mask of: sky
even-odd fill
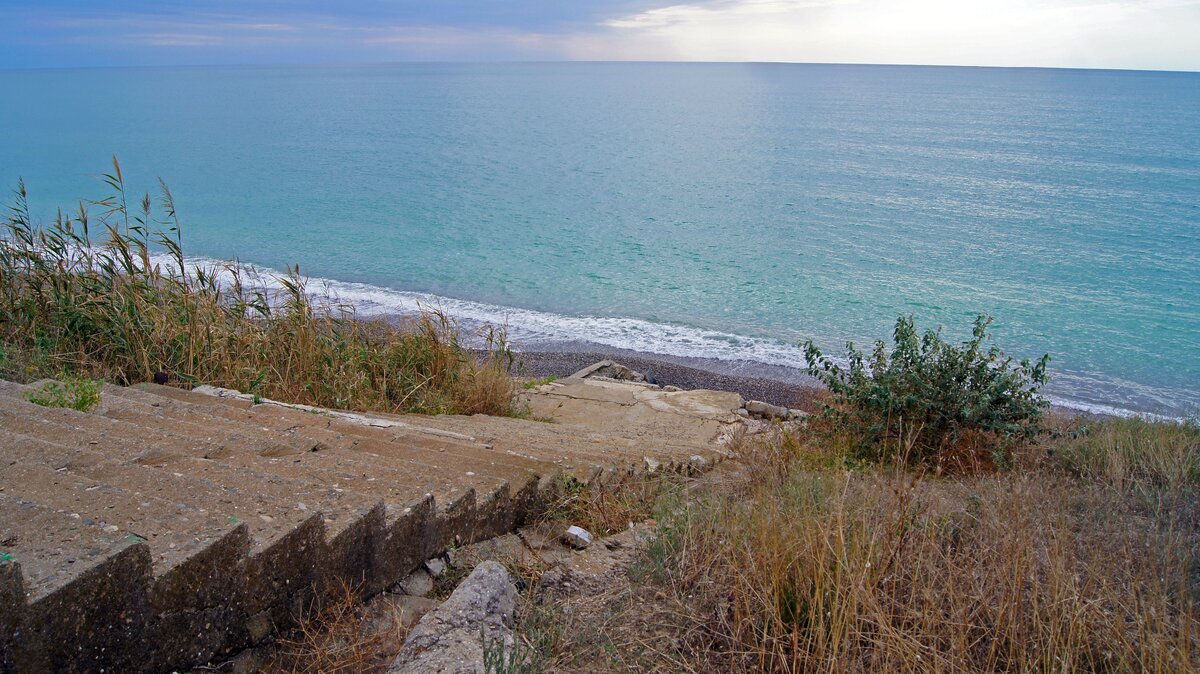
[[[0,68],[74,67],[78,66],[556,60],[755,61],[918,64],[1200,70],[1200,0],[370,0],[326,2],[311,0],[0,0]]]

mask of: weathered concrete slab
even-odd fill
[[[527,393],[532,419],[452,416],[365,415],[254,401],[236,392],[209,388],[207,394],[147,385],[131,389],[106,387],[96,413],[38,407],[24,399],[24,387],[0,381],[0,576],[0,672],[81,671],[166,671],[186,668],[251,645],[288,626],[300,608],[335,581],[348,582],[370,596],[398,583],[426,560],[450,548],[510,532],[531,518],[554,493],[560,472],[600,485],[614,485],[652,470],[690,470],[699,458],[706,466],[724,456],[718,437],[739,419],[732,410],[742,403],[729,393],[668,391],[643,382],[597,377],[565,380]]]

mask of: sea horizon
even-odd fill
[[[915,314],[920,328],[944,326],[948,337],[963,338],[977,312],[992,315],[997,343],[1018,360],[1051,353],[1054,377],[1046,391],[1057,404],[1089,411],[1187,416],[1200,408],[1200,118],[1200,74],[1192,72],[975,66],[755,63],[522,61],[503,63],[406,63],[375,65],[162,66],[0,71],[0,103],[12,131],[0,141],[0,176],[10,187],[23,175],[39,219],[104,192],[92,178],[117,154],[135,194],[152,190],[161,175],[179,202],[185,251],[210,261],[237,259],[276,271],[292,264],[366,315],[396,315],[430,304],[471,323],[505,323],[523,349],[578,342],[680,358],[803,369],[801,341],[810,338],[835,355],[851,340],[863,345],[888,337],[898,314]]]
[[[45,71],[171,69],[250,68],[323,68],[461,65],[465,66],[602,64],[689,65],[755,65],[908,68],[950,68],[961,69],[1136,73],[1150,73],[1200,75],[1200,70],[1152,68],[1129,68],[1074,66],[912,63],[757,60],[669,60],[554,59],[494,60],[387,60],[369,61],[355,60],[337,61],[257,62],[146,64],[123,64],[20,66],[0,66],[0,72]]]

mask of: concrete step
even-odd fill
[[[446,510],[462,511],[477,499],[489,503],[495,498],[503,498],[506,484],[510,493],[529,497],[531,474],[515,476],[512,481],[486,475],[472,474],[460,457],[437,454],[443,461],[438,465],[413,461],[403,456],[380,457],[366,453],[317,451],[279,457],[259,455],[226,443],[237,441],[224,436],[216,426],[210,428],[209,441],[197,443],[187,435],[188,429],[160,419],[150,411],[121,420],[62,409],[42,408],[14,397],[12,405],[23,411],[8,416],[7,426],[69,443],[75,438],[87,438],[89,445],[102,448],[115,447],[125,458],[152,465],[166,465],[182,457],[196,454],[220,464],[261,471],[261,479],[291,478],[298,483],[330,486],[339,493],[356,492],[406,507],[426,493],[432,494]],[[58,427],[31,428],[36,420],[53,421]],[[234,484],[247,482],[247,478],[234,475]],[[219,470],[213,465],[207,471]]]
[[[249,424],[287,436],[315,442],[327,448],[366,452],[387,456],[403,452],[420,461],[441,463],[448,457],[458,457],[481,469],[475,472],[507,478],[531,472],[542,474],[554,470],[553,466],[537,459],[492,451],[483,444],[427,434],[412,430],[373,427],[354,424],[336,418],[275,405],[242,406],[238,401],[193,393],[163,386],[148,384],[122,390],[121,395],[150,404],[165,397],[185,407],[163,406],[168,412],[181,418],[204,414]]]
[[[0,429],[0,459],[10,464],[8,468],[39,466],[69,479],[73,476],[86,478],[98,489],[124,491],[148,499],[146,509],[122,515],[131,525],[127,533],[136,534],[148,540],[156,561],[164,560],[168,569],[173,555],[166,546],[185,548],[193,535],[190,526],[172,527],[179,511],[191,512],[199,522],[214,517],[231,524],[246,522],[257,545],[269,545],[332,502],[315,499],[311,510],[298,510],[297,500],[309,486],[298,481],[265,479],[266,475],[229,471],[222,475],[219,467],[213,462],[188,457],[168,467],[113,460],[98,452],[79,447],[49,442],[38,438]],[[46,505],[56,505],[56,498],[72,499],[68,493],[45,490],[40,494]],[[357,508],[359,517],[375,505],[361,500],[346,504],[345,509]],[[205,477],[187,469],[186,463],[210,468]],[[160,546],[158,537],[149,535],[148,531],[163,531],[165,536]],[[152,508],[156,501],[172,504],[165,510]],[[224,477],[222,482],[210,480],[208,476]],[[113,496],[114,507],[120,503],[119,496]],[[18,481],[14,486],[28,492]]]
[[[668,470],[682,470],[692,463],[692,458],[698,451],[695,447],[681,448],[659,446],[657,451],[631,440],[558,424],[496,417],[435,416],[428,419],[426,423],[453,432],[472,430],[497,449],[530,456],[543,457],[565,471],[587,482],[604,473],[610,480],[614,476],[633,477],[645,472],[645,456],[653,456]]]
[[[35,406],[25,399],[26,387],[0,381],[0,549],[15,558],[0,561],[0,671],[164,671],[205,662],[285,628],[305,602],[336,580],[351,582],[370,595],[398,581],[429,557],[451,546],[510,531],[553,495],[560,474],[600,483],[641,478],[649,464],[687,471],[696,456],[720,456],[705,440],[721,427],[724,401],[718,396],[686,398],[574,384],[537,401],[540,410],[566,410],[560,424],[477,416],[360,415],[258,403],[213,388],[204,393],[151,385],[103,388],[99,409],[94,414]],[[702,420],[695,429],[677,419],[698,410]],[[587,407],[594,403],[602,418],[592,424]]]
[[[269,452],[263,456],[314,465],[326,457],[336,455],[344,461],[362,461],[370,466],[380,479],[393,479],[404,486],[420,481],[428,492],[462,493],[467,485],[478,486],[480,491],[489,491],[509,478],[524,481],[530,470],[514,467],[498,470],[483,447],[465,445],[452,452],[448,452],[375,440],[359,443],[356,454],[335,451],[344,447],[332,437],[325,438],[336,444],[306,438],[303,427],[297,427],[298,432],[289,437],[306,439],[291,444],[310,448],[304,451]],[[261,419],[237,420],[214,417],[185,403],[167,400],[139,391],[130,391],[126,389],[111,397],[106,403],[111,409],[123,409],[130,415],[130,423],[144,424],[153,418],[160,426],[168,421],[174,432],[183,433],[190,428],[205,427],[212,440],[231,448],[251,428],[263,436],[280,435],[267,426],[260,424]],[[232,436],[223,435],[226,428],[234,430]],[[379,461],[373,457],[384,457],[387,461]],[[151,398],[150,403],[138,398]]]
[[[231,515],[249,521],[257,540],[260,516],[287,521],[276,509],[281,504],[304,504],[312,511],[323,509],[332,555],[343,561],[335,565],[346,578],[369,579],[371,587],[393,583],[435,551],[458,540],[469,542],[510,530],[532,510],[538,496],[536,476],[514,483],[457,472],[447,479],[445,471],[415,483],[422,474],[409,468],[401,470],[377,457],[318,452],[300,456],[276,458],[222,450],[213,461],[173,453],[169,443],[175,436],[161,427],[148,429],[103,417],[67,410],[42,408],[15,399],[14,407],[24,407],[17,416],[0,411],[0,421],[8,414],[20,420],[19,424],[10,419],[7,424],[63,443],[111,451],[125,459],[187,475],[199,476],[235,490],[223,500],[248,489],[256,499]],[[360,509],[348,514],[333,507],[334,503],[365,499],[387,504],[365,524]],[[105,428],[108,434],[99,445],[83,444],[91,427]],[[62,461],[81,461],[84,455],[67,453],[59,457]],[[137,444],[143,440],[160,443],[155,450]],[[182,490],[196,500],[201,492]],[[108,450],[112,438],[122,441]],[[369,573],[355,571],[362,568],[374,569]],[[43,425],[29,428],[35,420]]]
[[[300,444],[292,438],[266,433],[247,424],[235,424],[206,415],[177,416],[171,420],[173,428],[188,437],[216,444],[237,447],[244,451],[277,456],[306,453],[315,449],[315,443]],[[143,426],[148,418],[160,422],[170,417],[170,409],[147,409],[148,405],[125,394],[126,388],[106,384],[102,391],[100,405],[96,411],[99,415]]]
[[[286,625],[324,573],[354,584],[374,575],[385,541],[382,505],[361,504],[357,519],[345,512],[340,536],[329,536],[323,514],[289,507],[298,495],[285,485],[260,483],[253,495],[226,490],[203,479],[137,464],[117,464],[94,455],[73,463],[83,474],[14,462],[35,457],[56,465],[88,452],[10,435],[0,439],[0,455],[7,465],[0,473],[0,487],[37,495],[44,508],[63,511],[117,529],[119,534],[147,540],[154,577],[147,590],[146,629],[155,634],[155,655],[164,663],[179,662],[181,656],[211,658],[233,644],[259,640],[277,626]],[[207,633],[204,624],[226,624],[226,634]],[[189,503],[170,503],[161,496],[184,495]],[[200,519],[209,536],[196,535]],[[224,522],[225,532],[211,535]],[[402,574],[397,570],[390,574],[397,580]]]
[[[461,541],[498,534],[522,520],[538,498],[539,487],[552,482],[553,465],[545,462],[502,455],[477,443],[427,436],[429,447],[378,438],[392,430],[355,425],[332,418],[273,405],[261,405],[247,410],[216,404],[221,410],[208,407],[214,413],[233,412],[230,423],[250,422],[268,431],[290,431],[319,441],[320,451],[291,456],[272,457],[271,470],[282,475],[297,465],[312,473],[315,464],[333,455],[342,463],[358,461],[369,466],[357,476],[344,471],[322,479],[339,479],[342,487],[373,494],[386,501],[404,500],[413,493],[413,482],[421,483],[420,493],[432,493],[444,507],[438,517],[445,520],[435,544],[452,542],[445,532],[454,529]],[[205,418],[205,412],[193,409],[188,399],[204,401],[216,398],[159,387],[150,391],[171,391],[165,397],[141,390],[119,392],[126,400],[148,404],[157,412],[193,420]],[[222,456],[224,462],[241,461],[244,457]],[[218,425],[223,417],[215,417],[209,423]]]
[[[95,526],[106,532],[119,536],[136,536],[146,541],[151,548],[155,573],[164,573],[223,535],[231,528],[225,517],[178,502],[167,501],[150,494],[128,491],[112,484],[61,469],[57,470],[12,458],[12,453],[4,451],[12,436],[0,436],[0,457],[6,465],[0,465],[0,492],[21,493],[24,499],[81,520],[87,526]],[[48,448],[32,440],[26,444],[36,451]],[[96,461],[91,468],[101,465],[104,461]]]
[[[142,642],[147,630],[150,558],[146,544],[124,538],[14,495],[0,492],[0,550],[13,559],[0,562],[0,609],[0,645],[6,646],[0,662],[10,661],[14,672],[137,671]]]

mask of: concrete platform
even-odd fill
[[[103,388],[99,407],[90,413],[36,406],[26,400],[24,386],[0,381],[0,672],[163,672],[195,666],[252,645],[289,626],[300,607],[335,581],[352,583],[369,595],[394,585],[431,556],[448,548],[507,533],[536,515],[565,475],[603,485],[637,477],[649,469],[687,471],[708,467],[725,455],[721,439],[740,419],[737,395],[707,391],[667,391],[642,384],[576,377],[523,393],[532,420],[475,416],[364,415],[254,400],[238,392],[204,387],[190,391],[151,385]]]

